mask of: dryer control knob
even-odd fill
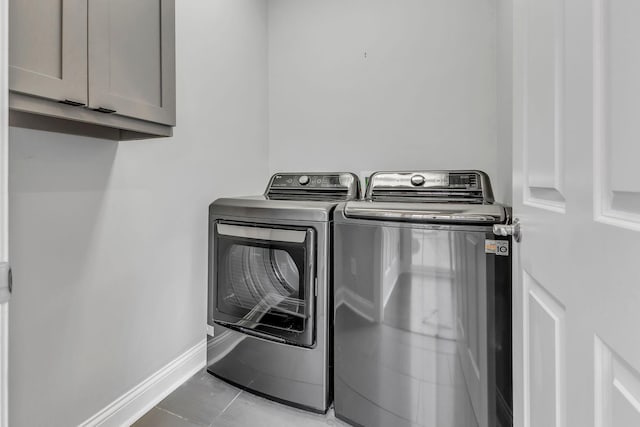
[[[309,176],[304,175],[299,177],[298,182],[302,185],[307,185],[310,181],[310,180]]]
[[[420,186],[424,184],[425,182],[425,177],[421,175],[415,175],[411,177],[411,181],[412,185],[416,186]]]

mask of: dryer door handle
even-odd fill
[[[302,243],[305,241],[307,233],[303,230],[293,230],[259,227],[253,227],[229,224],[216,223],[218,234],[227,236],[254,239],[260,240],[296,243]]]

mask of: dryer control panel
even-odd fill
[[[356,175],[352,173],[279,173],[272,176],[265,194],[269,199],[300,200],[354,200],[360,197],[359,181]]]

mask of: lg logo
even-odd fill
[[[508,256],[509,254],[509,242],[507,241],[498,241],[500,240],[496,241],[496,255],[504,256]]]
[[[485,253],[495,254],[501,256],[509,256],[509,242],[505,240],[485,240]]]

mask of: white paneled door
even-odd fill
[[[9,298],[8,237],[8,0],[0,0],[0,427],[8,427],[8,421],[8,320]]]
[[[517,245],[514,290],[514,425],[521,427],[640,427],[640,166],[640,0],[514,0],[514,215],[522,220],[522,241]]]

